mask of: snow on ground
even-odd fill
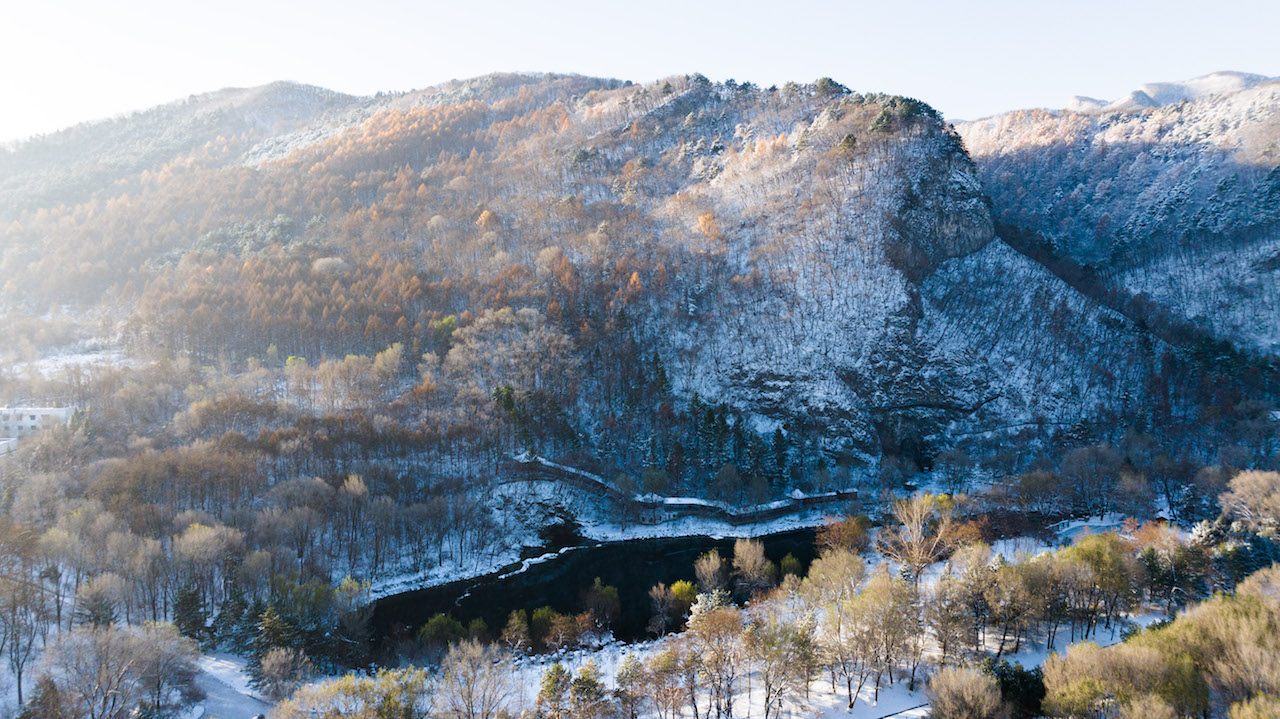
[[[199,660],[200,672],[197,677],[197,683],[206,694],[206,698],[193,707],[185,719],[248,719],[267,712],[271,705],[259,698],[249,685],[249,678],[245,670],[246,659],[222,652],[202,655]]]
[[[78,346],[29,362],[18,364],[17,369],[21,372],[35,372],[46,377],[53,377],[72,366],[123,366],[132,363],[121,348],[105,348],[94,346]]]
[[[548,522],[548,517],[529,516],[530,507],[554,508],[573,517],[580,526],[580,534],[589,541],[600,543],[649,539],[703,536],[714,539],[753,538],[784,532],[819,527],[837,508],[833,506],[805,510],[762,522],[737,525],[711,518],[683,517],[654,523],[622,522],[607,517],[599,498],[560,483],[545,481],[531,481],[503,485],[494,491],[494,502],[507,544],[482,552],[473,552],[461,561],[451,555],[441,564],[420,572],[392,572],[371,582],[370,599],[376,599],[421,588],[474,578],[502,571],[508,576],[527,570],[531,565],[553,561],[570,548],[522,559],[521,552],[525,547],[538,546],[537,528]],[[1058,527],[1060,544],[1069,544],[1083,531],[1101,532],[1119,529],[1124,518],[1118,514],[1102,518],[1064,523]],[[1012,560],[1021,553],[1036,554],[1052,547],[1029,536],[997,541],[991,549]]]
[[[1012,664],[1018,663],[1027,668],[1043,665],[1050,654],[1055,652],[1064,653],[1071,644],[1069,629],[1060,631],[1056,648],[1050,651],[1038,636],[1037,642],[1029,644],[1025,643],[1019,652],[1005,654],[1001,658]],[[1093,636],[1078,641],[1090,641],[1105,647],[1123,642],[1122,633],[1126,628],[1134,626],[1146,627],[1166,616],[1161,612],[1143,612],[1132,616],[1123,621],[1114,623],[1111,627],[1098,626]],[[988,647],[993,650],[998,642],[998,636],[994,637],[996,642],[991,642],[992,637],[988,636]]]
[[[1102,517],[1092,517],[1081,520],[1068,520],[1050,526],[1056,533],[1062,545],[1074,543],[1080,536],[1090,533],[1094,534],[1120,531],[1127,517],[1117,513],[1109,513]]]
[[[1021,556],[1034,556],[1050,550],[1054,548],[1049,544],[1034,537],[1024,536],[997,540],[991,543],[992,555],[1000,554],[1010,561],[1014,561]]]
[[[516,667],[520,688],[516,706],[533,706],[537,696],[541,679],[547,669],[558,662],[574,673],[589,661],[594,661],[600,669],[603,681],[610,686],[614,685],[618,668],[628,655],[634,655],[643,661],[663,650],[667,640],[654,640],[629,644],[611,639],[598,648],[559,652],[551,655],[537,655],[521,657],[517,660]]]
[[[1274,270],[1280,254],[1280,233],[1257,241],[1207,249],[1194,248],[1168,253],[1157,261],[1128,270],[1119,279],[1132,293],[1145,295],[1158,304],[1176,312],[1182,317],[1200,324],[1206,324],[1220,337],[1251,346],[1264,353],[1280,354],[1280,323],[1258,319],[1280,317],[1280,274]]]
[[[928,704],[923,689],[926,679],[922,678],[915,691],[909,690],[907,681],[881,686],[877,700],[874,686],[863,686],[851,711],[847,706],[847,697],[840,682],[833,690],[827,674],[823,673],[811,685],[807,706],[791,706],[790,715],[850,719],[908,719],[928,716]],[[632,644],[610,641],[598,648],[521,658],[517,666],[520,688],[517,698],[518,706],[532,706],[536,700],[540,681],[546,669],[558,662],[574,673],[589,661],[594,661],[600,670],[604,681],[612,687],[619,667],[629,654],[643,661],[662,651],[674,637]],[[1146,626],[1163,617],[1159,612],[1141,613],[1109,628],[1100,628],[1088,639],[1104,647],[1119,643],[1123,629],[1131,625]],[[1051,652],[1041,643],[1024,643],[1020,652],[1004,654],[1001,658],[1028,668],[1042,665]],[[743,690],[736,701],[737,706],[747,706],[744,716],[763,716],[762,698],[757,695],[758,686],[752,687],[749,697],[747,687],[752,685],[749,677],[742,681]],[[1061,633],[1056,651],[1064,651],[1069,644],[1069,634]],[[999,637],[992,633],[988,638],[988,649],[994,654]],[[927,572],[925,576],[936,576],[939,572]]]
[[[1230,71],[1220,71],[1183,81],[1146,83],[1111,103],[1103,103],[1104,107],[1092,108],[1092,111],[1111,112],[1136,112],[1146,108],[1160,107],[1184,101],[1196,101],[1214,96],[1231,94],[1250,89],[1275,79],[1261,75]]]
[[[847,696],[839,682],[834,689],[825,673],[816,678],[803,705],[794,705],[783,711],[789,716],[840,719],[910,719],[927,717],[929,708],[923,689],[929,672],[923,670],[916,691],[909,690],[907,681],[881,686],[877,699],[874,686],[865,686],[858,695],[852,710],[847,708]],[[536,699],[541,678],[549,667],[558,662],[574,673],[589,661],[595,661],[607,685],[613,686],[618,668],[629,654],[645,662],[676,638],[672,636],[629,644],[609,638],[599,647],[519,658],[517,668],[520,686],[517,706],[532,706]],[[1071,643],[1069,627],[1060,630],[1056,648],[1050,651],[1041,635],[1023,643],[1019,651],[1006,653],[1001,658],[1028,668],[1042,665],[1053,651],[1064,652]],[[1133,626],[1147,626],[1164,617],[1162,612],[1151,611],[1134,615],[1109,627],[1100,627],[1086,640],[1105,646],[1121,643],[1124,629]],[[993,546],[993,555],[999,553],[1011,559],[1050,550],[1052,545],[1030,537],[1017,537],[997,541]],[[748,708],[743,716],[754,717],[763,716],[762,700],[751,687],[751,677],[745,677],[736,705]],[[1065,523],[1062,532],[1073,538],[1086,530],[1101,531],[1116,517]],[[925,569],[920,580],[929,586],[942,575],[946,563],[940,562]],[[992,630],[986,638],[986,649],[994,657],[1000,637]],[[872,567],[887,560],[873,553],[868,559]]]
[[[706,518],[686,517],[650,525],[631,524],[625,526],[613,522],[584,520],[582,533],[589,538],[599,541],[624,541],[636,539],[661,538],[692,536],[705,536],[716,539],[747,537],[756,537],[783,532],[820,526],[832,512],[828,511],[810,510],[763,522],[741,525],[734,525]]]
[[[752,505],[743,505],[696,497],[666,496],[653,493],[635,494],[631,497],[638,502],[669,507],[712,507],[723,511],[727,514],[740,518],[754,514],[780,509],[790,506],[795,501],[816,498],[838,498],[840,493],[833,491],[811,494],[794,488],[785,498]],[[556,463],[545,458],[525,452],[516,456],[515,460],[522,463],[535,463],[576,476],[600,488],[602,493],[616,492],[612,485],[598,475],[573,467]]]
[[[0,718],[9,719],[17,715],[17,687],[16,682],[7,662],[0,664]],[[28,676],[24,676],[23,689],[25,699],[33,690],[35,679],[27,677],[35,672],[27,672]]]
[[[604,519],[600,498],[554,482],[532,481],[502,486],[495,494],[503,507],[550,505],[575,517],[585,538],[599,542],[689,536],[752,537],[821,525],[825,515],[821,510],[803,512],[765,522],[739,526],[704,518],[687,517],[654,524],[626,524]],[[838,685],[834,691],[827,680],[821,677],[813,683],[807,706],[791,706],[788,715],[856,719],[908,719],[927,716],[928,706],[922,690],[908,691],[906,681],[882,687],[877,701],[874,687],[864,687],[851,711]],[[662,650],[670,638],[630,644],[609,640],[599,647],[519,659],[517,671],[521,687],[516,706],[533,706],[543,672],[557,660],[574,672],[589,660],[597,663],[606,682],[612,685],[618,667],[630,653],[643,660]],[[519,545],[508,549],[475,556],[465,564],[451,563],[417,575],[404,574],[375,583],[372,594],[377,597],[422,586],[478,576],[507,568],[507,576],[527,570],[532,565],[553,561],[576,546],[519,560]],[[242,673],[242,662],[234,657],[216,655],[206,658],[206,675],[219,679],[246,702],[254,701]],[[1055,527],[1059,545],[1071,543],[1085,533],[1119,529],[1125,517],[1117,515],[1065,522]],[[1034,555],[1054,548],[1052,544],[1030,537],[1014,537],[993,542],[992,553],[1013,560],[1024,555]],[[1041,665],[1050,652],[1042,643],[1025,644],[1020,652],[1002,657],[1029,667]],[[1100,628],[1090,640],[1105,646],[1120,641],[1122,623],[1107,629]],[[749,707],[748,716],[762,716],[761,698],[745,691],[740,700]],[[920,579],[927,585],[942,575],[943,562],[927,568]],[[1161,617],[1158,613],[1135,616],[1130,622],[1144,626]],[[520,541],[537,543],[536,534],[527,530]],[[1065,650],[1068,642],[1066,635],[1060,635],[1058,650]],[[989,650],[994,654],[998,636],[989,637]],[[886,560],[874,554],[868,559],[872,566]],[[519,524],[514,516],[507,518]]]
[[[573,517],[580,526],[580,535],[592,542],[616,542],[646,539],[704,536],[716,539],[749,538],[819,526],[837,507],[816,508],[761,522],[738,525],[707,518],[685,517],[650,524],[626,523],[606,518],[599,498],[563,484],[546,481],[531,481],[503,485],[494,491],[494,505],[507,545],[486,551],[472,553],[461,561],[448,555],[444,563],[420,572],[403,571],[390,573],[371,581],[370,598],[375,599],[413,590],[482,576],[503,570],[513,574],[537,563],[554,560],[562,552],[549,552],[533,558],[521,559],[521,549],[541,544],[536,533],[537,527],[549,522],[549,516],[529,516],[533,507],[554,508]]]
[[[246,660],[242,657],[228,653],[217,652],[201,655],[199,662],[201,671],[241,694],[252,696],[257,696],[250,684],[250,678],[246,670]]]
[[[877,702],[873,686],[865,687],[859,694],[852,711],[847,710],[847,698],[839,681],[834,692],[825,674],[816,678],[810,688],[810,695],[804,706],[793,704],[784,713],[792,716],[839,717],[850,719],[880,719],[891,717],[906,719],[927,716],[927,703],[922,690],[908,691],[906,681],[901,681],[892,686],[882,686]],[[574,673],[589,661],[594,661],[599,668],[604,682],[613,687],[619,666],[631,654],[643,661],[664,650],[673,637],[632,644],[611,641],[598,648],[521,658],[517,665],[519,689],[515,702],[516,706],[529,707],[534,706],[542,676],[549,667],[558,662]],[[735,714],[748,717],[761,717],[764,712],[758,684],[753,684],[749,676],[742,680],[743,689],[735,699]]]
[[[1126,392],[1139,392],[1147,370],[1139,361],[1143,356],[1129,320],[1078,292],[1064,286],[1058,278],[999,239],[973,254],[945,262],[921,288],[924,315],[920,334],[932,348],[933,363],[942,367],[958,358],[972,357],[975,364],[986,364],[986,369],[974,375],[982,389],[981,398],[995,397],[972,416],[953,420],[946,431],[956,436],[979,434],[998,427],[1016,428],[1038,424],[1070,424],[1085,418],[1094,406],[1111,406]],[[1096,370],[1100,365],[1111,370],[1104,375]]]
[[[240,693],[203,671],[197,677],[197,683],[206,694],[206,698],[192,707],[186,715],[184,719],[249,719],[268,712],[270,705],[254,697]]]
[[[406,571],[393,573],[377,578],[370,583],[369,596],[370,601],[397,594],[427,587],[436,586],[487,575],[519,561],[520,546],[514,546],[488,553],[477,553],[463,561],[459,561],[451,557],[443,564],[418,572]]]
[[[526,571],[532,566],[554,560],[567,553],[581,547],[567,547],[555,552],[550,552],[534,557],[525,559],[520,562],[520,566],[516,569],[499,575],[499,579],[506,579]]]
[[[763,522],[743,525],[735,525],[703,518],[687,517],[655,524],[621,524],[589,516],[580,516],[576,519],[581,525],[581,533],[586,539],[600,543],[662,538],[705,536],[714,539],[758,537],[778,533],[821,526],[829,512],[807,511]],[[552,561],[575,546],[525,559],[519,557],[521,547],[514,546],[499,551],[473,556],[465,562],[449,562],[422,572],[407,572],[390,575],[371,582],[370,599],[376,599],[413,590],[487,575],[517,564],[518,568],[505,572],[504,577],[527,570],[531,565]],[[527,541],[537,543],[536,537],[528,536]]]
[[[207,696],[181,715],[182,719],[250,719],[261,714],[266,714],[271,705],[255,695],[248,685],[248,678],[244,671],[245,659],[232,655],[219,653],[200,656],[196,683]],[[0,719],[10,719],[18,714],[16,684],[6,665],[0,668]],[[34,689],[36,672],[31,670],[23,679],[24,698],[28,698]]]

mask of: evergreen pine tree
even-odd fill
[[[655,348],[652,361],[654,367],[653,372],[653,389],[659,397],[668,397],[672,392],[672,386],[664,365],[656,349]]]
[[[614,694],[618,701],[621,719],[638,719],[640,707],[649,690],[649,676],[643,663],[633,654],[628,654],[617,670],[615,682],[616,686]]]
[[[572,676],[561,663],[557,662],[546,670],[540,682],[540,688],[536,701],[539,714],[547,719],[563,719],[569,712],[568,697]]]
[[[590,660],[580,668],[570,685],[570,703],[572,716],[576,719],[598,719],[608,712],[609,704],[606,698],[606,688],[600,671],[594,660]]]
[[[696,464],[700,462],[702,433],[701,425],[705,407],[696,391],[691,399],[688,414],[689,419],[688,446],[689,458]]]
[[[239,645],[238,638],[238,632],[245,618],[245,614],[249,609],[248,603],[238,587],[233,587],[227,599],[222,604],[218,614],[214,620],[212,629],[215,643],[233,646]]]
[[[182,635],[199,642],[205,639],[207,627],[207,618],[202,600],[199,593],[194,587],[185,586],[178,589],[174,602],[173,615],[174,624]]]
[[[716,414],[714,408],[706,407],[703,412],[703,416],[699,425],[699,442],[700,451],[698,459],[699,464],[705,472],[715,472],[721,465],[716,461],[720,454],[720,448],[717,442],[716,421]]]
[[[242,650],[247,649],[251,650],[256,639],[258,631],[258,622],[267,609],[266,603],[260,598],[255,598],[243,614],[240,621],[234,629],[234,644]]]
[[[252,650],[247,667],[249,674],[256,680],[261,680],[261,664],[264,657],[274,648],[294,648],[297,638],[296,631],[271,603],[261,615],[257,623],[257,632],[253,642]]]
[[[714,458],[714,462],[718,465],[733,462],[732,443],[732,432],[727,420],[728,411],[722,410],[717,412],[714,438],[716,450]]]
[[[644,468],[656,467],[660,464],[659,455],[657,451],[655,439],[652,433],[646,433],[641,445],[643,461]]]
[[[47,675],[43,675],[38,679],[33,693],[18,715],[16,719],[63,719],[74,714],[69,707],[65,706],[61,693],[54,681]]]
[[[749,473],[753,476],[761,476],[772,477],[773,474],[765,442],[760,436],[753,433],[749,436],[748,461]]]
[[[73,619],[77,624],[88,625],[97,628],[109,626],[116,623],[117,617],[114,603],[105,594],[98,592],[91,592],[77,603]]]
[[[684,447],[680,440],[675,440],[672,444],[667,456],[666,466],[668,481],[672,487],[683,487],[685,478],[686,462]]]
[[[774,484],[775,489],[783,487],[786,482],[789,465],[788,458],[788,444],[786,436],[780,427],[774,431],[772,449],[774,468],[772,475],[775,479]]]
[[[731,427],[731,454],[730,461],[738,466],[747,466],[749,441],[744,417],[737,413]]]

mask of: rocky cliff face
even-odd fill
[[[792,98],[777,104],[771,119],[748,112],[733,119],[734,139],[719,135],[725,149],[708,158],[698,182],[655,208],[655,221],[692,228],[702,217],[711,217],[717,228],[694,239],[700,260],[720,267],[654,304],[650,327],[682,371],[675,376],[680,391],[723,400],[773,426],[811,424],[831,447],[848,445],[870,457],[877,456],[899,413],[922,396],[935,405],[969,389],[947,386],[958,377],[925,365],[917,336],[922,310],[919,285],[947,260],[971,254],[993,240],[992,223],[972,166],[956,137],[933,114],[895,98],[869,98],[839,93],[826,97]],[[744,102],[730,98],[720,113],[742,113]],[[708,133],[694,142],[715,146],[717,139]],[[691,203],[699,216],[684,215]]]

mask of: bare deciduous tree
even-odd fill
[[[724,589],[727,583],[727,573],[725,563],[718,550],[712,549],[697,559],[694,564],[694,568],[699,591],[703,593],[709,593]]]
[[[953,549],[962,537],[960,522],[955,518],[953,501],[944,496],[940,497],[928,494],[921,494],[896,502],[893,506],[893,516],[898,526],[887,527],[880,535],[877,542],[878,548],[885,556],[903,566],[914,583],[918,583],[921,572],[929,565],[939,560]]]
[[[516,677],[509,657],[496,647],[483,645],[476,640],[465,640],[450,647],[441,666],[438,700],[451,719],[495,719],[501,711],[507,709],[517,690]]]
[[[1242,471],[1230,480],[1227,491],[1220,496],[1220,502],[1224,512],[1239,519],[1255,530],[1270,527],[1274,528],[1280,521],[1280,473],[1268,471],[1250,471]]]
[[[951,719],[1007,719],[1009,711],[1002,700],[999,687],[994,679],[973,668],[949,667],[941,669],[930,681],[926,691],[930,701],[930,716]]]
[[[743,595],[750,596],[775,584],[778,568],[765,556],[763,543],[755,540],[740,538],[735,541],[732,565],[734,570],[736,586]]]

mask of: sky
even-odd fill
[[[733,79],[765,86],[829,76],[856,91],[904,94],[925,100],[951,119],[971,119],[1021,107],[1062,107],[1075,94],[1113,100],[1145,82],[1186,79],[1218,70],[1238,70],[1280,77],[1280,52],[1273,37],[1280,26],[1280,2],[1249,0],[1160,1],[1030,0],[737,1],[475,0],[452,2],[386,0],[282,2],[270,0],[10,0],[0,7],[0,141],[8,141],[141,109],[206,91],[292,80],[357,94],[414,89],[497,71],[569,72],[641,81],[698,71],[715,80]]]

